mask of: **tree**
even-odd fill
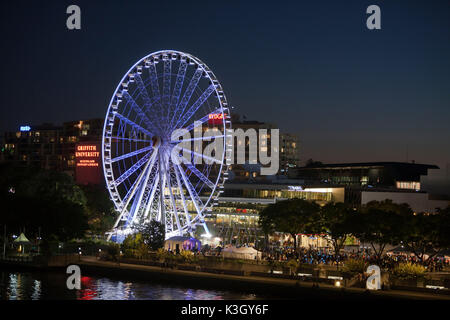
[[[325,232],[328,236],[332,245],[334,250],[335,259],[344,245],[347,238],[352,232],[351,216],[355,214],[354,210],[349,206],[343,203],[329,203],[321,208],[320,213],[321,218],[320,223],[321,232]]]
[[[413,213],[408,204],[396,204],[389,200],[379,202],[377,201],[371,201],[361,208],[359,213],[355,214],[352,218],[352,223],[354,227],[354,235],[364,242],[368,242],[374,251],[377,260],[380,261],[388,244],[396,245],[401,241],[403,234],[405,218]]]
[[[134,233],[136,234],[131,234],[127,236],[124,240],[122,244],[122,248],[126,257],[132,257],[140,259],[144,258],[148,255],[149,246],[145,243],[143,235],[140,233]]]
[[[324,164],[320,161],[316,161],[310,158],[306,162],[305,167],[314,167],[323,165]]]
[[[156,250],[164,246],[165,236],[165,226],[161,223],[155,220],[151,220],[150,222],[145,224],[141,227],[139,231],[142,235],[144,243],[149,246],[152,250]]]
[[[91,231],[97,234],[102,234],[108,231],[113,227],[116,216],[116,212],[114,208],[113,203],[110,199],[108,194],[106,190],[103,186],[91,185],[79,186],[85,195],[86,199],[86,204],[85,208],[90,230]]]
[[[444,250],[450,248],[450,206],[444,209],[438,209],[438,213],[434,214],[421,213],[414,215],[410,215],[405,221],[404,234],[402,238],[404,244],[407,249],[414,253],[417,258],[422,262],[428,264],[432,258],[439,254]]]
[[[261,211],[259,215],[259,223],[265,233],[269,234],[275,231],[289,233],[293,238],[295,251],[297,248],[297,242],[296,235],[302,233],[312,233],[315,231],[319,217],[320,208],[316,203],[307,201],[302,199],[290,199],[277,202],[268,206]]]
[[[9,230],[17,232],[25,228],[28,234],[37,234],[39,228],[44,242],[51,238],[63,241],[79,237],[83,237],[88,227],[85,212],[86,199],[82,191],[67,174],[33,168],[18,168],[3,164],[0,168],[0,200],[5,214],[0,215],[0,224],[7,224]]]

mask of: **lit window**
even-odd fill
[[[396,183],[396,187],[399,189],[407,189],[419,191],[421,186],[420,187],[420,182],[414,181],[397,181]]]

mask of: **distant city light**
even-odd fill
[[[289,191],[303,191],[303,188],[300,186],[288,186]]]
[[[31,130],[31,127],[29,126],[20,126],[20,131],[23,132],[27,132]]]

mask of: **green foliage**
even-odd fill
[[[396,204],[389,200],[379,202],[373,201],[362,207],[359,213],[352,215],[351,222],[353,231],[352,233],[362,241],[370,243],[379,261],[387,244],[397,245],[402,240],[405,232],[405,218],[412,216],[412,211],[407,204]]]
[[[145,243],[142,234],[138,233],[134,234],[131,234],[127,236],[124,240],[122,244],[122,249],[125,257],[142,259],[146,257],[147,257],[149,248],[148,247]]]
[[[194,252],[192,252],[188,250],[184,250],[180,252],[180,256],[181,255],[183,261],[186,262],[190,263],[194,261],[195,257],[193,253]]]
[[[319,224],[317,228],[322,232],[327,233],[330,238],[336,255],[339,254],[340,249],[343,247],[348,236],[353,230],[352,217],[355,213],[353,209],[349,206],[343,203],[329,203],[321,208],[320,213],[320,220]]]
[[[151,220],[150,222],[143,225],[140,229],[140,233],[142,236],[144,243],[148,246],[153,250],[157,250],[164,246],[165,234],[165,226],[159,222],[155,220]]]
[[[157,249],[157,254],[156,252],[157,257],[160,261],[164,261],[168,254],[169,254],[164,248],[161,248]]]
[[[3,164],[0,168],[0,200],[4,214],[0,215],[0,224],[7,224],[10,230],[25,228],[29,237],[37,233],[39,227],[43,240],[52,238],[64,241],[74,238],[79,238],[84,236],[88,226],[85,214],[86,199],[83,192],[74,182],[73,178],[64,173],[32,168],[17,168]],[[10,192],[11,188],[15,192]]]
[[[90,230],[94,233],[98,234],[102,234],[105,232],[110,230],[114,224],[116,216],[115,210],[112,202],[109,198],[106,188],[104,186],[90,185],[83,186],[79,186],[85,195],[86,199],[86,204],[85,208]]]
[[[427,263],[429,259],[435,256],[444,250],[450,247],[450,207],[443,209],[439,209],[437,214],[429,214],[421,213],[409,216],[405,223],[405,230],[403,238],[403,242],[406,248],[413,252],[421,261]]]
[[[286,265],[291,271],[291,272],[295,273],[297,270],[299,266],[299,264],[297,260],[293,259],[292,259],[287,262],[286,261]]]
[[[311,233],[315,232],[320,218],[319,214],[320,208],[316,203],[307,201],[302,199],[289,199],[271,204],[261,211],[259,215],[259,223],[265,233],[268,234],[275,231],[288,233],[291,234],[294,239],[294,247],[296,247],[295,235],[301,233]]]
[[[401,263],[393,269],[393,272],[392,272],[394,276],[400,279],[423,279],[425,276],[426,269],[424,266],[407,262],[409,263]]]
[[[270,260],[269,263],[269,267],[270,265],[271,269],[275,269],[279,268],[283,266],[283,263],[279,261],[275,260]]]
[[[104,251],[102,251],[102,255],[103,253],[105,254],[104,258],[107,260],[117,261],[119,257],[120,253],[120,245],[116,243],[110,242],[112,243],[109,243]]]
[[[347,260],[346,260],[342,269],[342,272],[348,276],[353,276],[357,274],[364,274],[368,266],[368,263],[362,259],[349,259]]]

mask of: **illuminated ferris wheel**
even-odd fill
[[[188,54],[171,50],[166,50],[153,53],[139,60],[124,76],[117,87],[110,102],[104,124],[102,146],[104,176],[112,200],[119,215],[108,238],[119,242],[142,225],[152,220],[157,220],[165,225],[166,238],[177,235],[190,234],[200,225],[204,227],[205,235],[210,235],[205,222],[205,218],[217,200],[227,176],[227,167],[230,163],[231,145],[231,127],[230,114],[225,96],[221,86],[211,70],[200,59]],[[202,148],[208,143],[215,143],[222,146],[209,157],[202,153]],[[189,134],[181,140],[174,139],[174,133],[180,129]],[[216,134],[202,135],[209,130]]]

